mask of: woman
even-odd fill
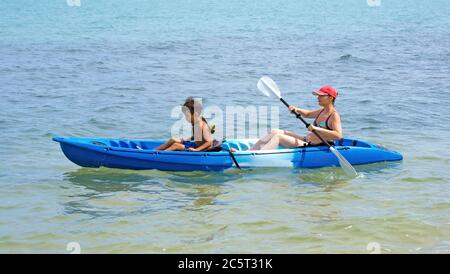
[[[301,136],[291,132],[283,130],[275,129],[255,143],[249,150],[268,150],[275,149],[279,146],[283,146],[285,148],[293,148],[313,144],[320,144],[321,140],[311,131],[315,130],[324,140],[331,141],[338,139],[342,139],[342,132],[340,115],[334,107],[334,103],[338,94],[334,88],[330,86],[325,86],[312,93],[318,97],[318,103],[322,108],[310,111],[290,106],[289,110],[302,116],[308,118],[315,118],[314,123],[307,128],[311,132],[306,136]]]

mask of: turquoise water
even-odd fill
[[[450,98],[450,9],[448,1],[381,1],[380,7],[369,7],[365,1],[160,1],[81,1],[81,7],[69,7],[65,0],[47,2],[6,0],[0,3],[0,131],[3,142],[0,146],[0,253],[67,253],[66,243],[79,242],[82,253],[163,253],[194,252],[332,253],[343,252],[368,253],[367,244],[378,243],[381,253],[450,253],[450,154],[449,150]],[[260,105],[279,106],[278,102],[260,96],[255,86],[261,75],[269,75],[276,80],[289,103],[307,108],[317,107],[311,91],[329,83],[340,91],[337,107],[341,113],[346,136],[371,141],[401,152],[405,159],[402,163],[379,164],[356,167],[363,177],[349,180],[336,168],[312,170],[266,169],[258,171],[228,171],[224,173],[178,173],[80,168],[68,161],[50,137],[57,135],[91,137],[167,139],[174,119],[170,118],[171,109],[189,95],[203,97],[205,105]],[[297,121],[280,108],[280,127],[301,133],[305,131]]]

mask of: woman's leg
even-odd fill
[[[173,143],[172,145],[165,149],[165,151],[181,151],[185,150],[185,146],[181,143]]]
[[[277,149],[278,146],[282,146],[287,149],[292,148],[298,147],[307,144],[307,143],[297,138],[295,138],[291,136],[283,134],[277,134],[272,137],[272,139],[263,146],[262,145],[261,150],[268,150]]]
[[[162,144],[159,146],[153,149],[156,150],[165,150],[169,147],[173,145],[177,141],[179,141],[174,138],[170,138],[166,143]]]
[[[306,141],[306,140],[305,136],[302,136],[292,132],[286,131],[284,131],[284,134],[295,138],[298,139],[303,140],[301,141]]]
[[[268,142],[277,134],[284,134],[284,130],[276,129],[272,129],[271,132],[266,135],[256,142],[249,150],[260,150],[262,146],[264,146]]]

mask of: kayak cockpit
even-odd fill
[[[138,140],[116,139],[108,139],[98,138],[94,139],[86,138],[70,138],[56,137],[52,139],[57,142],[66,142],[100,146],[104,147],[128,149],[147,150],[152,150],[166,141],[162,139],[158,140]],[[238,151],[248,151],[257,141],[257,139],[231,139],[223,142],[222,147],[228,150],[232,148]],[[335,146],[358,147],[367,148],[376,147],[382,149],[382,148],[363,141],[352,139],[342,139],[335,142]],[[306,146],[306,148],[313,147],[319,147],[325,145],[316,145],[312,146]],[[279,146],[277,150],[285,150],[286,148]]]

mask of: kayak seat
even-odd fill
[[[242,150],[241,149],[239,145],[234,143],[229,143],[229,149],[233,148],[237,150],[238,151]]]
[[[242,150],[241,149],[241,148],[238,144],[232,143],[227,143],[229,142],[225,143],[221,146],[227,150],[231,150],[232,148],[238,151]]]
[[[106,144],[102,142],[96,141],[91,141],[90,143],[95,145],[102,146],[106,146]]]
[[[228,144],[229,143],[223,143],[222,146],[224,149],[229,150],[230,148]]]
[[[111,147],[119,147],[119,144],[116,142],[111,140],[110,143]]]
[[[139,145],[132,141],[130,141],[130,147],[133,149],[137,149],[141,148],[142,149]]]
[[[237,151],[244,151],[249,150],[249,149],[253,144],[256,141],[254,140],[232,140],[228,141],[224,139],[223,142],[222,147],[227,150],[234,149]]]
[[[244,143],[240,143],[241,150],[244,151],[248,150],[250,147],[249,145]]]
[[[145,142],[138,142],[138,146],[140,146],[136,148],[140,149],[138,148],[140,147],[141,148],[145,150],[145,149],[149,149],[149,148],[146,144]]]
[[[123,141],[119,141],[119,146],[123,148],[129,148],[130,147],[129,144]]]

